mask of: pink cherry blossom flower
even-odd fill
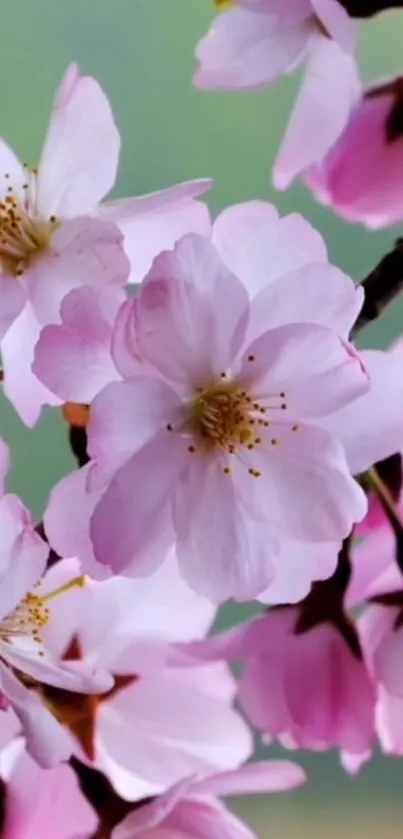
[[[19,718],[31,754],[45,765],[55,762],[68,756],[65,749],[68,742],[64,736],[58,736],[52,717],[43,705],[37,695],[44,683],[67,689],[89,692],[108,689],[113,681],[107,672],[96,671],[92,665],[80,664],[76,665],[62,664],[50,655],[43,643],[42,634],[45,625],[51,623],[53,618],[52,601],[59,591],[51,592],[44,598],[37,587],[45,570],[49,549],[35,531],[28,511],[16,496],[8,494],[0,498],[0,525],[2,536],[0,548],[0,685],[2,712],[11,713],[11,728],[15,723],[14,714]],[[1,443],[0,456],[0,477],[4,478],[8,463],[8,453]],[[26,685],[38,690],[28,690]]]
[[[91,516],[96,559],[119,570],[149,573],[164,553],[155,544],[173,537],[171,505],[181,567],[189,582],[216,599],[232,596],[243,599],[263,592],[276,576],[276,542],[285,540],[336,541],[364,511],[362,494],[345,474],[342,480],[353,494],[356,514],[349,500],[346,523],[309,516],[303,508],[308,501],[307,478],[310,468],[325,474],[315,457],[332,459],[331,473],[343,471],[343,453],[337,454],[336,428],[332,441],[319,426],[336,408],[337,390],[335,368],[352,383],[339,405],[348,404],[368,387],[357,356],[333,331],[347,337],[363,299],[349,279],[327,262],[321,237],[299,216],[279,220],[271,205],[253,203],[224,211],[214,226],[213,238],[219,252],[249,291],[227,270],[206,240],[185,236],[173,254],[163,254],[155,264],[139,298],[122,306],[112,340],[115,369],[105,357],[110,327],[104,315],[78,342],[81,329],[72,298],[65,301],[64,326],[45,329],[36,353],[35,373],[64,399],[89,402],[108,377],[124,379],[106,387],[92,403],[89,428],[90,454],[95,462],[84,476],[70,476],[61,491],[70,511],[75,503],[81,524],[74,550],[66,550],[66,510],[56,487],[45,520],[53,545],[64,555],[74,552],[89,557],[88,530],[83,519]],[[206,395],[217,415],[216,398],[239,401],[240,416],[222,441],[210,438],[199,422]],[[265,380],[264,359],[280,357],[306,361],[310,339],[316,361],[307,363],[311,386],[299,364],[291,388],[297,388],[291,408],[282,394],[291,371],[272,370],[273,381]],[[135,507],[127,514],[121,494],[131,506],[132,490],[122,488],[121,479],[131,481],[143,458],[150,489],[142,495],[141,504],[156,504],[158,509]],[[292,461],[305,487],[296,499],[280,497],[282,455]],[[332,401],[324,404],[324,389],[312,383],[324,378],[327,363],[332,371]],[[318,341],[327,339],[339,355],[339,361],[317,357]],[[142,405],[144,429],[136,442],[133,433],[136,423],[130,404]],[[204,547],[204,517],[218,529],[214,540]],[[229,534],[232,540],[232,580],[226,558]],[[299,454],[308,454],[303,435],[310,435],[309,464]],[[150,455],[154,442],[159,452],[155,463]],[[145,427],[155,417],[157,433]],[[84,346],[87,364],[83,375],[81,360]],[[223,304],[220,300],[233,300],[232,312]],[[316,404],[301,404],[315,393]],[[205,334],[217,335],[207,346]],[[268,492],[273,494],[273,505],[267,505]],[[189,293],[193,304],[184,309]],[[161,465],[166,475],[156,476]],[[324,369],[312,367],[324,361]],[[260,363],[254,357],[262,352]]]
[[[243,822],[229,812],[216,796],[224,796],[275,792],[292,789],[301,785],[304,781],[304,772],[296,765],[287,761],[265,761],[260,763],[250,764],[235,770],[218,773],[202,779],[186,778],[150,802],[143,805],[127,816],[115,829],[112,834],[112,839],[171,839],[185,836],[189,839],[253,839],[254,835]]]
[[[355,33],[353,23],[338,0],[238,0],[221,14],[217,15],[208,33],[197,46],[196,54],[200,65],[195,75],[195,84],[204,89],[219,88],[232,89],[261,87],[290,72],[307,58],[307,69],[274,169],[274,183],[277,188],[285,189],[295,176],[309,165],[319,162],[344,129],[359,94],[358,76],[353,55]]]
[[[346,535],[355,519],[362,517],[365,508],[362,494],[347,472],[341,445],[315,423],[315,419],[351,402],[369,387],[356,352],[327,327],[297,322],[271,329],[269,320],[263,333],[245,336],[251,309],[244,286],[226,268],[208,241],[189,235],[170,252],[158,256],[134,305],[138,345],[142,356],[156,371],[109,385],[92,402],[88,431],[89,453],[94,462],[88,480],[89,491],[106,487],[92,517],[92,537],[97,560],[119,571],[132,564],[153,538],[152,529],[174,527],[181,570],[190,584],[213,599],[246,598],[259,594],[270,582],[274,571],[269,556],[286,537],[310,541],[336,540]],[[132,506],[133,481],[142,483],[142,495]],[[307,512],[313,503],[318,510],[314,522]],[[294,491],[301,480],[305,492]],[[135,406],[142,406],[137,421]],[[233,557],[228,569],[228,551]]]
[[[325,157],[305,172],[305,180],[316,196],[321,202],[332,207],[337,213],[350,221],[364,223],[368,228],[376,229],[392,225],[403,218],[403,201],[399,187],[403,165],[402,112],[403,106],[403,78],[397,77],[370,87],[363,91],[342,134],[331,146]]]
[[[362,642],[371,670],[377,692],[376,715],[376,724],[377,732],[382,749],[388,754],[403,755],[403,724],[402,720],[403,704],[403,684],[401,674],[401,655],[403,639],[402,615],[403,603],[403,592],[400,596],[401,605],[394,608],[390,607],[374,606],[369,608],[360,619],[360,633]]]
[[[343,767],[354,773],[370,755],[375,739],[374,717],[375,691],[364,660],[355,644],[354,649],[335,625],[329,621],[318,623],[306,631],[299,623],[301,614],[299,607],[287,607],[273,610],[267,614],[205,641],[183,646],[186,663],[192,655],[198,661],[209,661],[221,658],[243,660],[243,670],[239,682],[238,696],[243,708],[253,724],[263,732],[265,743],[276,739],[283,747],[291,749],[300,748],[321,751],[336,747],[340,749]]]
[[[184,642],[203,636],[215,615],[215,609],[186,586],[177,570],[175,558],[171,553],[162,569],[150,579],[134,581],[117,578],[96,583],[88,581],[84,588],[70,589],[60,600],[58,611],[50,632],[44,631],[45,642],[55,657],[113,673],[115,684],[111,689],[94,697],[48,688],[43,691],[44,698],[54,710],[60,730],[68,737],[73,750],[80,759],[91,763],[106,774],[119,794],[132,801],[164,791],[170,785],[189,775],[234,768],[249,757],[253,749],[251,732],[232,704],[236,686],[225,664],[217,663],[185,668],[169,664],[175,652],[174,642]],[[73,559],[59,562],[46,575],[42,591],[60,586],[79,570],[78,562]]]
[[[4,140],[0,142],[0,336],[5,375],[4,389],[27,424],[34,424],[44,403],[56,400],[31,373],[32,354],[42,326],[59,321],[60,302],[69,290],[86,284],[121,286],[130,276],[129,256],[133,262],[132,279],[139,281],[161,247],[169,247],[183,232],[196,229],[205,232],[209,224],[207,208],[193,199],[209,187],[209,180],[180,185],[153,195],[109,203],[99,209],[99,203],[114,184],[118,162],[120,140],[108,99],[94,78],[80,75],[77,65],[71,65],[63,78],[56,96],[38,170],[21,164]]]
[[[2,811],[3,815],[2,834],[3,839],[38,839],[50,836],[54,839],[88,839],[93,835],[97,826],[97,817],[80,791],[74,773],[68,765],[60,765],[48,770],[41,769],[25,752],[16,758],[5,772],[3,766],[4,760],[3,753],[0,753],[0,768],[2,777],[7,783],[2,785]]]

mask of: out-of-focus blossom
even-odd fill
[[[403,585],[401,580],[399,589],[385,596],[385,605],[370,606],[359,619],[360,637],[377,693],[376,714],[376,725],[378,737],[383,750],[389,754],[403,755],[403,683],[401,662],[402,658],[403,632]]]
[[[152,546],[175,532],[181,569],[191,586],[217,601],[232,596],[241,600],[260,594],[274,580],[277,545],[289,539],[324,542],[342,539],[365,511],[364,495],[347,471],[342,443],[321,427],[321,418],[358,398],[370,386],[359,357],[343,337],[361,301],[349,279],[329,265],[305,265],[301,272],[290,267],[279,290],[274,266],[267,278],[253,250],[249,251],[249,282],[256,287],[252,302],[242,281],[232,274],[208,240],[191,234],[156,259],[138,298],[123,308],[126,326],[129,307],[135,330],[118,328],[113,357],[124,379],[106,386],[91,404],[88,435],[91,464],[85,486],[96,505],[92,518],[92,537],[97,561],[118,571],[151,572],[163,554]],[[35,371],[51,386],[62,381],[66,341],[68,345],[66,370],[72,359],[71,346],[73,331],[52,329],[44,331],[42,351],[36,358]],[[284,265],[281,242],[277,241],[279,275],[289,267]],[[82,377],[77,354],[73,363],[77,388]],[[133,487],[140,484],[143,490],[133,505]],[[225,249],[225,218],[221,223],[221,249]],[[55,510],[53,505],[51,528],[56,532]],[[92,493],[104,492],[98,503]],[[314,503],[318,515],[309,516]],[[321,288],[316,302],[313,289]]]
[[[54,403],[55,399],[31,373],[32,354],[42,326],[59,321],[60,303],[67,292],[76,287],[92,284],[98,287],[109,285],[118,288],[129,278],[139,281],[160,249],[171,246],[177,237],[189,230],[208,231],[209,221],[207,207],[193,199],[208,188],[210,181],[197,181],[147,196],[109,203],[99,208],[99,203],[114,184],[118,162],[120,139],[108,99],[95,79],[81,75],[76,65],[71,65],[63,78],[56,96],[38,170],[21,163],[4,141],[0,140],[0,336],[5,375],[4,390],[28,425],[37,420],[42,403]]]
[[[344,131],[323,159],[318,158],[316,164],[305,172],[305,180],[319,200],[350,221],[360,222],[373,229],[385,227],[401,221],[403,217],[403,199],[400,187],[403,174],[403,77],[397,77],[364,90],[352,113]]]
[[[3,782],[0,792],[2,813],[2,839],[45,839],[50,836],[54,839],[90,839],[97,827],[97,818],[94,812],[80,791],[74,773],[68,765],[60,765],[48,770],[41,769],[25,752],[12,758],[11,762],[6,754],[0,752],[0,772]]]
[[[244,766],[232,771],[218,773],[201,779],[189,778],[183,780],[150,802],[141,806],[123,820],[112,833],[112,839],[131,839],[136,836],[140,839],[173,839],[173,837],[185,837],[189,839],[254,839],[255,834],[241,821],[230,812],[216,797],[236,795],[278,792],[287,790],[300,786],[304,781],[304,772],[296,765],[287,761],[266,761]]]
[[[252,737],[248,727],[232,706],[236,686],[225,664],[215,663],[187,669],[169,664],[174,652],[173,643],[203,636],[214,617],[215,609],[186,586],[176,568],[175,556],[171,555],[162,569],[150,579],[134,581],[118,578],[97,583],[87,582],[83,589],[73,588],[61,598],[56,618],[45,640],[53,655],[69,663],[95,667],[113,674],[115,683],[108,691],[94,696],[84,696],[68,689],[42,688],[42,698],[77,756],[101,770],[108,776],[118,793],[129,800],[135,800],[164,791],[170,785],[189,775],[234,768],[248,758],[253,748]],[[79,570],[78,562],[72,559],[58,563],[46,575],[42,590],[61,585]]]
[[[359,97],[359,81],[353,53],[355,41],[354,25],[339,0],[242,0],[237,0],[215,18],[208,33],[199,43],[196,53],[200,65],[195,75],[195,85],[206,89],[217,88],[236,89],[260,87],[293,70],[306,59],[307,63],[306,72],[275,164],[273,177],[275,186],[280,189],[286,188],[297,174],[308,166],[320,161],[345,128],[353,106]]]
[[[375,739],[374,715],[375,705],[375,691],[364,660],[356,643],[352,644],[335,623],[324,618],[305,630],[301,622],[302,613],[299,607],[280,608],[201,643],[184,648],[185,655],[196,655],[196,660],[235,659],[243,661],[243,669],[239,681],[239,699],[250,720],[263,732],[265,742],[276,740],[286,748],[293,749],[299,748],[321,751],[336,747],[340,749],[343,766],[350,772],[355,772],[370,755]],[[326,608],[326,600],[321,604]]]

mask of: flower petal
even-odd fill
[[[0,501],[0,527],[1,533],[0,560],[0,619],[11,614],[15,608],[27,593],[38,581],[45,570],[49,551],[49,547],[34,530],[28,511],[19,499],[13,495],[6,495]]]
[[[205,89],[221,88],[226,89],[253,88],[266,84],[294,68],[303,58],[311,36],[308,28],[283,15],[260,14],[244,9],[234,8],[215,18],[208,33],[198,44],[196,55],[200,65],[194,76],[194,82],[197,87]]]
[[[339,137],[347,124],[354,106],[360,96],[360,83],[354,58],[339,47],[337,43],[328,38],[319,37],[309,60],[305,77],[295,104],[273,171],[273,184],[278,189],[286,189],[297,175],[313,164],[320,162]]]
[[[185,445],[179,436],[165,434],[150,441],[120,469],[106,489],[94,512],[91,522],[91,535],[96,559],[101,563],[113,568],[115,573],[129,570],[133,576],[146,576],[159,566],[165,555],[167,546],[173,542],[169,525],[169,500],[178,476],[183,467],[184,457],[187,453]]]
[[[61,308],[62,325],[51,325],[43,329],[36,347],[32,369],[36,376],[53,392],[65,401],[89,404],[105,385],[119,377],[111,355],[111,344],[112,324],[120,306],[126,300],[122,290],[113,286],[96,288],[90,286],[73,290],[64,298]]]
[[[24,687],[17,679],[10,669],[0,665],[0,687],[8,698],[15,712],[21,723],[26,740],[26,747],[30,755],[44,768],[49,768],[69,758],[73,749],[73,742],[70,736],[52,715],[33,692]]]
[[[88,485],[90,490],[98,489],[112,478],[115,472],[159,432],[163,430],[168,438],[169,434],[166,428],[167,424],[176,418],[181,402],[176,392],[162,381],[156,378],[142,376],[120,382],[114,382],[106,386],[93,402],[87,430],[88,436],[88,454],[95,461],[92,467]]]
[[[315,417],[331,413],[353,401],[370,389],[369,379],[360,358],[352,346],[341,340],[331,329],[316,324],[296,323],[277,327],[266,332],[249,345],[241,362],[239,376],[249,394],[265,407],[268,421],[288,422],[293,419]],[[337,435],[337,425],[333,430]]]
[[[306,781],[306,775],[303,769],[294,763],[287,760],[267,760],[248,764],[235,769],[214,774],[200,781],[195,781],[192,785],[190,792],[198,794],[208,794],[220,796],[227,796],[279,792],[301,786]]]
[[[100,287],[110,284],[121,286],[126,282],[130,268],[128,260],[123,250],[123,237],[118,228],[111,223],[88,217],[79,217],[65,223],[53,235],[49,251],[46,251],[44,257],[34,262],[25,277],[31,302],[38,320],[44,325],[60,322],[60,307],[63,299],[71,289],[89,285]]]
[[[175,243],[185,234],[191,232],[208,235],[211,227],[207,205],[195,199],[206,191],[213,184],[209,179],[187,182],[152,194],[105,203],[100,208],[99,213],[102,217],[114,222],[118,225],[124,235],[125,251],[131,263],[130,283],[141,283],[158,253],[164,250],[172,249]]]
[[[327,253],[325,244],[319,233],[301,215],[294,213],[279,219],[277,211],[273,205],[262,201],[250,201],[229,207],[219,214],[214,223],[213,234],[213,241],[223,260],[233,273],[243,282],[251,297],[268,286],[280,277],[305,265],[327,263]]]
[[[58,405],[62,401],[48,390],[37,378],[32,371],[31,367],[33,360],[35,346],[39,338],[41,327],[30,304],[27,304],[19,316],[10,328],[1,343],[1,349],[4,368],[4,392],[15,408],[26,425],[33,426],[38,420],[43,404]]]
[[[248,315],[248,299],[246,291],[237,278],[228,270],[210,241],[195,234],[188,234],[177,243],[173,252],[163,252],[154,262],[137,302],[137,338],[140,351],[164,376],[174,382],[194,387],[225,370],[241,345]]]
[[[370,389],[361,397],[320,421],[321,425],[340,438],[345,449],[349,466],[354,475],[361,473],[378,461],[383,460],[403,448],[403,393],[402,360],[397,355],[377,350],[370,350],[360,353],[370,377]],[[371,421],[364,421],[369,416]]]
[[[64,219],[93,212],[99,203],[115,182],[120,148],[120,139],[108,99],[97,81],[89,76],[81,76],[76,65],[70,65],[57,92],[40,163],[37,200],[39,212],[45,216],[55,215]]]
[[[185,579],[193,589],[216,603],[232,598],[239,600],[252,599],[265,589],[273,577],[277,546],[273,546],[270,532],[247,514],[239,500],[230,475],[224,473],[222,464],[216,458],[195,454],[190,455],[188,468],[183,474],[175,494],[174,523],[177,539],[178,562]]]

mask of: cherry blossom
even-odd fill
[[[213,606],[190,590],[178,574],[175,557],[171,554],[161,570],[150,579],[131,581],[117,578],[96,583],[88,580],[83,588],[70,589],[61,599],[56,619],[46,636],[46,642],[54,656],[67,663],[96,668],[113,674],[114,686],[93,696],[81,695],[67,688],[60,690],[50,687],[43,690],[44,702],[51,710],[76,755],[105,773],[121,796],[132,801],[161,792],[184,776],[236,767],[249,756],[253,748],[251,732],[240,716],[232,707],[236,686],[226,666],[221,663],[187,668],[172,666],[170,660],[174,655],[173,642],[184,642],[204,635],[216,613]],[[42,591],[60,586],[80,569],[77,560],[71,559],[56,564],[46,575]]]
[[[216,796],[226,796],[284,791],[301,785],[304,781],[304,772],[297,766],[287,761],[264,761],[260,763],[249,764],[232,771],[222,772],[200,779],[194,777],[183,780],[152,801],[143,805],[125,818],[112,833],[113,839],[130,839],[135,836],[141,839],[169,839],[173,836],[185,836],[191,839],[215,839],[220,836],[229,839],[252,839],[254,834],[218,800]]]
[[[324,159],[316,159],[315,165],[305,171],[305,180],[318,199],[349,221],[360,222],[373,229],[389,226],[403,219],[403,203],[399,186],[403,165],[402,114],[403,102],[403,78],[397,77],[369,87],[363,91],[342,134],[328,151]]]
[[[219,88],[238,89],[259,87],[275,81],[278,77],[291,72],[306,59],[306,72],[274,168],[273,178],[275,186],[280,189],[286,188],[297,174],[310,165],[319,162],[345,129],[352,109],[359,97],[359,79],[353,54],[355,39],[354,25],[338,0],[237,0],[215,18],[209,31],[197,46],[196,55],[200,65],[194,77],[195,84],[203,89]]]
[[[286,749],[301,748],[320,752],[335,747],[340,748],[343,767],[354,773],[370,757],[375,738],[375,691],[355,634],[351,634],[351,624],[347,624],[351,637],[345,635],[330,619],[317,622],[305,630],[300,607],[277,608],[263,616],[242,624],[204,642],[184,646],[185,663],[194,655],[195,660],[240,659],[243,663],[243,670],[239,682],[239,699],[250,720],[263,734],[265,743],[275,739]]]
[[[207,180],[180,185],[153,195],[104,204],[99,210],[99,203],[114,184],[121,142],[108,99],[95,79],[80,75],[77,65],[70,65],[56,94],[39,166],[36,170],[22,164],[4,141],[0,141],[0,296],[1,302],[0,335],[5,375],[4,389],[26,423],[32,425],[37,420],[42,403],[55,403],[54,399],[33,376],[31,371],[32,353],[42,326],[59,321],[60,304],[65,294],[73,288],[87,284],[121,286],[130,277],[137,282],[148,268],[153,256],[187,230],[207,230],[209,225],[207,209],[194,199],[211,185]],[[123,240],[132,265],[123,249]]]
[[[2,752],[0,756],[0,768],[2,779],[7,782],[2,785],[2,810],[4,822],[2,826],[2,836],[6,839],[37,839],[51,835],[53,839],[89,839],[93,835],[97,825],[97,818],[89,804],[79,790],[78,783],[71,768],[66,765],[59,765],[49,770],[42,769],[25,753],[14,755],[11,760]]]

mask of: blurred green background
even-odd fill
[[[70,60],[78,61],[83,70],[98,77],[111,99],[124,142],[116,196],[148,192],[186,179],[212,175],[216,184],[208,199],[214,213],[229,203],[260,197],[276,202],[281,212],[301,211],[318,227],[326,239],[332,259],[356,279],[362,278],[391,246],[397,230],[373,234],[357,226],[348,226],[311,200],[309,193],[300,185],[284,194],[275,194],[270,185],[270,170],[300,78],[287,78],[269,90],[244,93],[204,93],[191,88],[194,46],[206,29],[213,14],[212,0],[18,0],[11,3],[1,0],[0,55],[0,132],[32,165],[37,162],[55,87]],[[298,756],[309,770],[310,782],[303,790],[284,796],[256,799],[236,805],[261,836],[304,837],[376,837],[382,831],[384,839],[401,837],[402,762],[377,757],[354,781],[343,774],[336,755]],[[12,489],[18,491],[40,517],[50,486],[72,466],[64,428],[55,414],[48,412],[33,432],[25,429],[4,399],[0,403],[0,433],[13,447]],[[365,80],[395,73],[402,70],[403,13],[389,13],[360,27],[360,62]],[[402,330],[403,306],[398,305],[364,336],[364,343],[385,346]],[[240,618],[240,608],[224,613],[224,622]]]

